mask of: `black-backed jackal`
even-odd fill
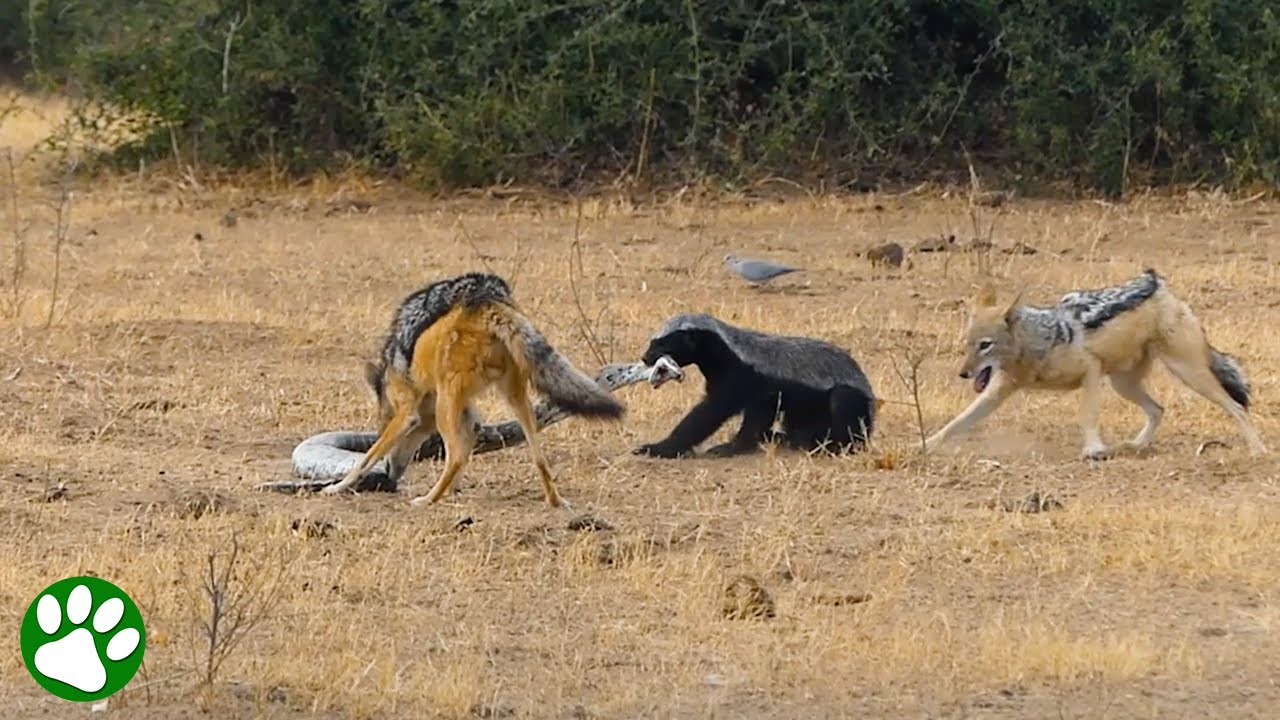
[[[479,418],[472,403],[483,390],[496,385],[521,425],[543,485],[545,499],[552,507],[562,504],[539,441],[529,389],[530,385],[570,414],[619,420],[626,410],[621,403],[557,352],[515,305],[506,282],[494,274],[470,273],[431,284],[405,298],[397,309],[379,362],[366,364],[366,379],[378,401],[381,419],[378,438],[360,462],[341,481],[324,489],[324,493],[339,493],[352,486],[383,457],[388,457],[390,478],[397,480],[427,437],[438,430],[446,449],[445,465],[434,487],[425,495],[413,499],[412,504],[436,502],[451,486],[471,457]]]
[[[1040,307],[1013,303],[1006,307],[997,306],[994,290],[984,287],[973,301],[965,339],[967,353],[959,376],[972,380],[979,395],[965,410],[926,440],[926,452],[981,421],[1019,389],[1083,390],[1080,419],[1084,437],[1083,456],[1095,460],[1111,454],[1099,434],[1099,408],[1102,377],[1107,377],[1117,394],[1141,408],[1147,417],[1143,429],[1125,446],[1142,449],[1150,443],[1165,410],[1145,390],[1144,381],[1157,358],[1184,384],[1234,417],[1253,455],[1267,452],[1249,417],[1250,389],[1240,365],[1231,357],[1213,348],[1190,306],[1168,289],[1164,279],[1151,268],[1120,286],[1066,293],[1054,306]]]

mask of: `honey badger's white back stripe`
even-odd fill
[[[705,313],[683,313],[668,319],[652,339],[684,331],[703,331],[715,333],[740,360],[760,374],[780,380],[794,382],[823,391],[839,385],[855,387],[873,396],[869,382],[849,353],[828,342],[806,337],[769,334],[732,325]]]

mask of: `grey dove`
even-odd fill
[[[724,257],[723,264],[729,269],[754,285],[761,285],[779,276],[798,271],[799,269],[763,260],[740,258],[734,254],[729,254]]]

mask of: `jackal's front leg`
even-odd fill
[[[1101,379],[1102,375],[1100,366],[1094,361],[1086,370],[1081,387],[1082,392],[1080,414],[1080,422],[1084,440],[1082,455],[1085,459],[1096,460],[1108,458],[1111,451],[1100,438],[1099,422],[1101,391]]]
[[[398,446],[406,436],[412,435],[421,424],[421,418],[416,413],[412,414],[397,415],[382,431],[374,444],[365,454],[359,463],[338,483],[324,487],[319,493],[323,494],[337,494],[345,491],[353,486],[382,458],[396,451]]]
[[[1015,388],[1002,373],[997,371],[986,389],[963,411],[925,441],[925,453],[930,452],[948,439],[975,426],[998,408],[1014,392]]]

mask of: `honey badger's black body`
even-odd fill
[[[672,317],[652,339],[642,359],[650,365],[666,354],[682,367],[695,363],[706,379],[706,396],[681,419],[666,439],[637,448],[635,453],[672,458],[688,454],[732,417],[742,414],[741,428],[731,440],[708,450],[706,454],[724,456],[753,452],[761,442],[776,442],[806,450],[822,447],[843,452],[863,447],[872,434],[876,402],[869,382],[851,355],[829,343],[809,338],[771,335],[729,325],[707,314],[683,314]],[[772,430],[779,413],[782,419],[782,433]]]

